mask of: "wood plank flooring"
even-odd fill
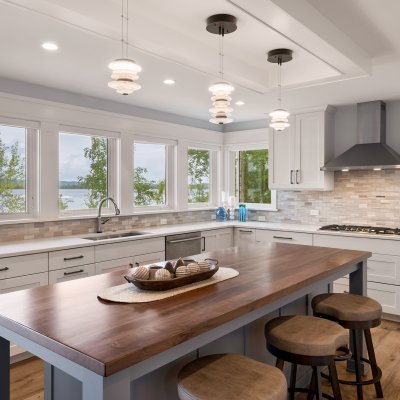
[[[400,400],[400,323],[387,321],[383,321],[380,327],[373,329],[373,338],[378,361],[383,371],[383,377],[382,381],[385,399],[390,400]],[[35,359],[31,359],[14,365],[11,370],[11,400],[43,400],[43,364],[41,360]],[[355,388],[341,385],[343,400],[352,400],[356,399]],[[364,387],[364,400],[370,400],[375,399],[374,390],[373,386]],[[340,376],[344,378],[348,375],[344,369],[344,363],[339,363],[338,367],[340,372]],[[329,392],[329,388],[324,383],[324,391]]]

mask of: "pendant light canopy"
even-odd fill
[[[226,14],[219,14],[208,17],[207,24],[206,28],[208,32],[219,35],[220,41],[220,48],[219,52],[220,60],[220,80],[209,87],[209,91],[213,93],[211,99],[213,107],[209,109],[211,116],[210,122],[216,124],[224,124],[232,122],[231,114],[233,110],[230,106],[231,99],[231,94],[234,90],[233,85],[224,80],[224,55],[223,40],[225,35],[233,32],[237,29],[236,20],[234,16]]]
[[[278,64],[279,70],[278,86],[279,94],[278,100],[279,104],[279,108],[269,113],[270,121],[269,126],[274,129],[278,131],[282,131],[290,126],[288,119],[290,113],[286,110],[282,108],[282,96],[281,77],[281,73],[282,63],[288,62],[292,60],[292,50],[286,49],[276,49],[268,52],[268,60],[269,62]]]
[[[128,95],[141,88],[141,85],[136,82],[139,78],[138,74],[142,69],[136,62],[128,57],[129,39],[129,0],[121,0],[122,7],[121,12],[121,49],[122,57],[111,62],[108,67],[112,70],[111,79],[112,79],[108,84],[109,87],[117,91],[117,93],[124,95]],[[124,15],[126,10],[126,16]]]

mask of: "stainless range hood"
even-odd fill
[[[400,155],[386,144],[386,106],[384,102],[380,101],[374,101],[357,104],[357,144],[352,147],[339,156],[331,160],[321,168],[322,171],[373,170],[400,168]]]

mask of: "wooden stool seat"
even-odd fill
[[[178,378],[178,393],[181,400],[287,400],[287,383],[284,375],[279,369],[238,354],[217,354],[200,358],[184,366],[179,373]]]
[[[337,349],[348,345],[348,332],[338,324],[321,318],[297,315],[298,316],[287,316],[274,319],[267,323],[265,329],[265,333],[269,344],[286,352],[307,356],[331,356],[336,354]]]
[[[382,314],[382,306],[376,301],[368,297],[359,295],[342,293],[331,293],[329,294],[322,294],[313,298],[312,302],[312,306],[315,313],[333,317],[335,320],[354,322],[359,322],[379,320]]]

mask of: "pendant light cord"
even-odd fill
[[[279,107],[281,110],[282,106],[282,87],[281,83],[282,75],[282,60],[280,57],[278,60],[278,78],[279,98],[278,96]]]
[[[126,0],[126,58],[128,58],[129,40],[129,0]]]
[[[121,3],[121,51],[122,57],[128,58],[129,36],[129,0],[126,0],[126,7],[124,7],[124,0],[122,0]],[[124,8],[126,8],[126,15],[125,17],[125,12]]]
[[[224,79],[224,45],[223,41],[224,35],[220,33],[219,38],[220,38],[219,43],[220,47],[219,51],[220,59],[220,76],[222,82]]]
[[[121,54],[123,57],[124,53],[124,0],[121,0]]]

